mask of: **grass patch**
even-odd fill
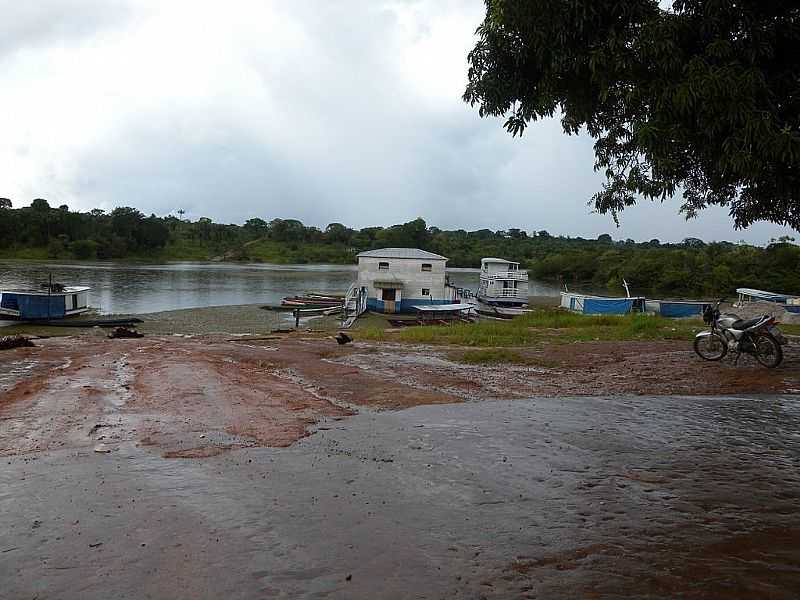
[[[782,324],[781,322],[778,326],[784,334],[795,335],[800,335],[800,324]]]
[[[449,326],[424,326],[410,327],[395,333],[389,333],[377,327],[369,327],[358,331],[358,338],[372,340],[393,340],[407,343],[430,344],[448,344],[481,347],[525,346],[540,341],[563,342],[588,341],[662,340],[667,339],[690,339],[694,333],[703,327],[700,320],[672,320],[656,316],[634,314],[622,316],[602,315],[595,316],[572,313],[556,309],[546,309],[533,312],[508,321],[482,320],[476,323],[456,323]]]

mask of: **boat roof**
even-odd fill
[[[749,288],[738,288],[736,293],[743,295],[761,299],[771,301],[785,301],[790,298],[793,298],[794,296]]]
[[[562,290],[561,295],[564,296],[570,296],[579,297],[602,300],[646,300],[646,296],[618,297],[607,297],[581,293],[575,292],[563,292]]]
[[[53,291],[49,292],[45,289],[16,289],[0,290],[0,294],[5,293],[32,295],[40,295],[44,296],[51,295],[67,295],[85,292],[90,290],[92,288],[85,286],[65,286],[62,291]]]
[[[446,257],[430,252],[416,248],[383,248],[358,253],[357,258],[367,257],[376,258],[411,259],[444,260],[449,260]]]
[[[490,257],[486,258],[481,258],[482,262],[500,263],[505,264],[520,264],[519,262],[511,261],[505,259],[499,258]]]

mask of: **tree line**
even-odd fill
[[[536,279],[572,289],[608,290],[621,294],[623,278],[636,293],[656,293],[665,296],[732,294],[736,287],[753,287],[800,295],[800,248],[791,237],[779,238],[764,248],[741,243],[719,242],[708,243],[696,238],[686,238],[680,243],[662,243],[656,239],[645,242],[613,239],[608,233],[593,239],[550,235],[546,230],[532,231],[515,228],[504,230],[445,230],[428,225],[422,218],[389,227],[351,228],[335,222],[322,229],[291,219],[250,219],[242,225],[216,223],[205,217],[193,221],[177,216],[147,216],[132,207],[118,207],[108,213],[98,209],[87,212],[70,211],[67,206],[52,207],[45,199],[35,199],[30,206],[14,209],[9,200],[0,198],[0,257],[79,259],[222,260],[253,262],[305,263],[322,262],[352,265],[358,252],[383,247],[417,247],[447,256],[451,267],[478,267],[482,257],[497,256],[520,262]]]

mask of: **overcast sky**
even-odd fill
[[[0,0],[0,193],[21,207],[37,196],[81,210],[129,205],[160,216],[183,208],[191,218],[206,216],[222,222],[242,222],[248,218],[295,218],[320,227],[335,221],[358,227],[398,223],[420,216],[441,228],[546,230],[556,234],[591,237],[608,232],[615,238],[678,240],[688,236],[760,243],[792,231],[764,224],[735,232],[726,210],[715,210],[687,223],[677,212],[679,200],[663,205],[647,203],[624,213],[618,230],[609,216],[591,214],[586,202],[603,181],[593,170],[592,139],[564,136],[557,121],[537,123],[520,139],[512,139],[497,120],[482,119],[460,99],[466,80],[466,57],[483,14],[483,0],[376,1],[151,0]]]

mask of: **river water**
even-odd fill
[[[37,287],[52,275],[54,281],[67,285],[85,285],[91,287],[90,304],[102,314],[141,314],[180,309],[250,304],[279,304],[283,296],[313,292],[344,293],[356,277],[356,265],[291,265],[179,262],[163,264],[142,264],[103,262],[56,262],[0,260],[0,288]],[[456,286],[476,290],[479,278],[479,269],[448,269],[451,281]],[[551,285],[530,281],[530,293],[534,296],[558,295],[558,290]]]

